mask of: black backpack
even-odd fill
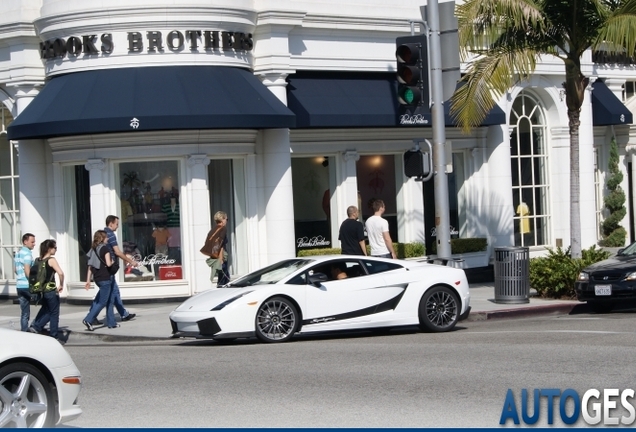
[[[54,277],[54,271],[51,275],[51,280],[47,280],[46,276],[47,272],[46,268],[47,264],[49,258],[44,259],[36,258],[33,264],[30,269],[29,278],[28,276],[29,286],[29,292],[32,294],[37,294],[46,292],[51,290],[49,284]]]

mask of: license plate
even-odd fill
[[[611,296],[611,292],[612,286],[610,285],[596,285],[595,288],[595,295],[598,296]]]

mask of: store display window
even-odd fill
[[[119,190],[121,205],[119,241],[121,250],[141,264],[136,268],[126,265],[124,272],[124,281],[129,282],[178,279],[183,279],[181,243],[181,218],[179,190],[179,165],[177,161],[155,161],[122,163],[118,164]]]

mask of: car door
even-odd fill
[[[404,292],[400,287],[386,287],[386,282],[382,274],[369,274],[360,260],[352,259],[338,259],[326,263],[322,263],[309,271],[325,273],[330,280],[324,282],[319,286],[307,285],[306,308],[304,315],[305,325],[317,324],[356,318],[359,321],[368,321],[373,313],[377,313],[379,307]],[[343,279],[335,279],[330,270],[331,265],[344,265],[346,269],[347,277]]]

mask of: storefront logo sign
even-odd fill
[[[128,53],[141,53],[145,50],[149,53],[164,52],[165,48],[173,52],[179,52],[188,48],[190,52],[198,52],[202,50],[208,52],[222,49],[226,51],[232,50],[236,52],[252,50],[254,45],[251,33],[220,31],[212,31],[190,30],[183,31],[173,30],[164,35],[159,31],[149,31],[144,35],[140,32],[127,32],[128,48]],[[40,59],[48,60],[66,57],[77,57],[81,54],[88,56],[94,56],[111,54],[115,48],[112,33],[104,33],[99,37],[95,35],[72,36],[66,39],[62,38],[50,39],[40,43]],[[101,43],[98,50],[97,43]]]
[[[139,127],[140,123],[138,119],[134,118],[131,121],[130,125],[133,129],[137,129]]]
[[[149,266],[147,265],[173,265],[176,263],[176,259],[169,259],[167,255],[163,254],[152,254],[142,258],[138,253],[132,257],[139,265]]]
[[[408,114],[404,114],[400,116],[400,125],[410,125],[427,124],[430,122],[421,114],[412,115]]]
[[[453,235],[457,236],[459,235],[459,231],[453,226],[452,225],[448,228],[450,228],[450,233],[451,237]],[[431,237],[436,237],[436,227],[432,227],[434,228],[431,228]]]
[[[324,237],[319,235],[311,238],[307,237],[302,237],[297,239],[297,248],[304,248],[322,246],[330,246],[330,241],[325,239]]]

